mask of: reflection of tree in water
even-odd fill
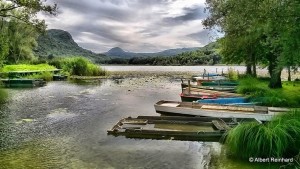
[[[6,149],[7,148],[13,146],[14,142],[16,142],[15,135],[16,135],[15,132],[16,131],[14,125],[12,117],[12,115],[8,110],[5,104],[1,104],[0,107],[0,150]]]

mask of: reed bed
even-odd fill
[[[272,157],[276,158],[289,157],[293,157],[300,153],[300,109],[296,110],[293,110],[285,114],[279,115],[275,117],[269,122],[264,124],[254,123],[244,123],[239,125],[228,132],[226,139],[225,144],[231,155],[245,159],[249,159],[249,157],[259,157],[263,158]]]

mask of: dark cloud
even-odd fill
[[[203,30],[202,30],[196,33],[188,34],[187,36],[193,39],[198,41],[199,42],[204,45],[209,43],[215,41],[216,35],[217,34],[212,34],[214,33],[206,29],[205,29]]]
[[[202,6],[194,6],[189,8],[187,7],[183,9],[184,13],[182,15],[174,17],[168,17],[164,18],[164,21],[165,23],[175,25],[194,20],[199,20],[204,19],[207,15],[208,14],[204,13],[204,7]]]

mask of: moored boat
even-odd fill
[[[263,121],[270,121],[273,116],[280,113],[288,111],[290,109],[282,108],[277,108],[258,106],[250,106],[228,105],[206,104],[201,103],[189,102],[166,101],[162,100],[154,105],[156,112],[163,114],[170,114],[188,116],[203,116],[208,117],[231,118],[254,118]]]
[[[47,83],[42,79],[1,79],[0,81],[3,83],[4,87],[40,87],[45,85]]]
[[[166,116],[139,116],[136,118],[132,118],[130,117],[122,119],[108,131],[106,132],[110,135],[119,136],[124,136],[128,138],[156,139],[188,140],[191,141],[219,141],[226,131],[237,125],[239,123],[243,122],[254,121],[260,123],[255,119],[226,118],[204,117],[198,117]]]
[[[256,104],[252,102],[248,102],[250,101],[246,98],[244,97],[230,97],[226,98],[220,98],[212,99],[198,100],[195,102],[201,103],[212,104],[216,104],[233,105],[254,105]]]

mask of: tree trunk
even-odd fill
[[[288,81],[291,81],[291,67],[289,66],[287,67],[288,71]]]
[[[251,64],[252,63],[246,63],[246,74],[248,75],[252,75]]]
[[[281,77],[281,73],[282,69],[280,68],[278,68],[278,64],[275,59],[273,60],[274,59],[270,60],[269,61],[269,73],[271,78],[270,80],[269,87],[272,88],[282,88]]]
[[[256,59],[255,55],[252,54],[252,69],[253,73],[252,71],[253,75],[251,76],[256,77],[257,77],[256,66]]]

